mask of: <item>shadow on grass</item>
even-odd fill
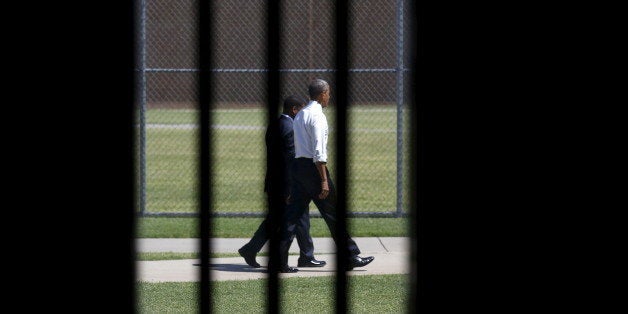
[[[335,273],[336,271],[336,269],[331,269],[325,270],[313,268],[304,268],[302,267],[297,269],[299,269],[299,272],[331,272]],[[363,272],[367,270],[365,269],[354,269],[346,272],[354,272],[358,271]]]
[[[260,268],[256,268],[241,264],[210,264],[210,269],[219,271],[236,272],[262,273],[268,273],[268,269],[263,266]],[[299,267],[299,272],[333,273],[337,270],[327,268],[326,270],[321,267]],[[366,269],[354,269],[350,272],[362,272],[366,271]],[[201,266],[197,263],[192,266]]]
[[[239,264],[210,264],[210,268],[213,270],[223,271],[236,272],[242,272],[263,273],[268,271],[264,268],[254,268],[247,265]],[[200,262],[195,264],[192,265],[194,266],[201,266]]]

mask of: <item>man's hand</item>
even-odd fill
[[[287,196],[285,201],[286,205],[289,205],[290,203],[290,195]]]
[[[321,184],[321,194],[320,192],[319,197],[320,199],[324,199],[328,196],[329,192],[329,188],[328,183],[327,181],[322,181]]]
[[[316,162],[315,164],[321,179],[321,192],[319,195],[319,199],[324,199],[328,196],[329,192],[329,187],[328,183],[327,174],[326,163],[324,162]]]

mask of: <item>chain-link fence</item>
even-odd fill
[[[162,0],[143,0],[139,2],[137,35],[139,75],[137,104],[138,112],[138,211],[143,215],[193,215],[198,211],[197,152],[198,143],[197,72],[197,2],[193,0],[170,1]],[[348,136],[349,194],[349,215],[396,216],[405,214],[408,164],[407,136],[404,110],[408,77],[406,70],[409,59],[407,4],[404,0],[362,0],[350,2],[350,76]],[[221,0],[212,2],[214,31],[212,77],[214,89],[212,129],[213,133],[213,201],[212,210],[216,215],[233,216],[263,216],[266,204],[263,189],[266,155],[264,146],[266,85],[265,61],[266,39],[266,1],[252,0],[243,1]],[[333,1],[300,0],[283,2],[282,17],[282,98],[293,93],[307,99],[307,84],[313,78],[322,78],[331,83],[332,95],[329,108],[324,110],[330,124],[329,167],[334,179],[334,83],[333,72],[334,46]],[[311,206],[314,217],[318,212]]]

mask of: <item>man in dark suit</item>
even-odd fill
[[[304,212],[308,212],[310,202],[314,202],[328,227],[336,245],[341,237],[345,237],[347,246],[344,248],[336,246],[338,250],[347,250],[348,261],[346,270],[352,270],[356,267],[366,266],[374,260],[374,256],[362,257],[358,255],[361,251],[356,243],[345,229],[344,234],[336,234],[336,191],[327,168],[327,147],[329,128],[323,109],[328,107],[332,89],[326,81],[319,79],[311,80],[308,90],[310,101],[295,117],[293,123],[293,133],[295,145],[295,159],[292,164],[291,175],[291,192],[290,207],[284,219],[280,243],[281,273],[295,273],[299,269],[288,266],[288,251],[296,232],[299,218]]]
[[[267,130],[265,138],[266,142],[267,153],[271,146],[272,134],[280,137],[280,141],[282,164],[285,184],[282,188],[282,197],[286,204],[289,202],[290,194],[290,175],[289,171],[293,162],[295,154],[293,131],[293,119],[296,115],[305,105],[305,100],[297,96],[291,95],[284,100],[283,107],[283,112],[279,119],[279,129],[274,132]],[[298,262],[298,267],[321,267],[327,264],[325,261],[319,261],[314,258],[314,253],[313,241],[309,233],[310,225],[309,211],[306,211],[298,218],[295,233],[300,250],[300,255]],[[243,257],[248,265],[257,268],[261,266],[256,261],[256,256],[269,238],[269,216],[261,223],[251,240],[237,251]],[[270,167],[267,167],[264,190],[268,194],[269,176]]]

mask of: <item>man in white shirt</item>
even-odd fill
[[[306,103],[305,99],[295,95],[290,95],[284,100],[283,107],[283,112],[278,121],[277,127],[273,130],[267,129],[265,140],[267,151],[267,170],[264,185],[264,192],[269,193],[269,186],[272,181],[270,177],[273,166],[270,159],[272,155],[270,152],[273,147],[277,150],[277,155],[281,156],[280,162],[273,164],[281,166],[283,176],[279,181],[281,183],[281,193],[282,199],[289,199],[290,181],[289,173],[295,154],[293,134],[293,120],[297,113],[304,107]],[[327,262],[314,259],[313,241],[310,234],[310,221],[309,212],[305,211],[297,221],[296,234],[297,241],[300,248],[300,256],[298,260],[298,267],[323,267]],[[269,210],[268,216],[261,223],[251,239],[237,251],[245,260],[250,267],[258,268],[262,266],[256,261],[256,256],[271,236],[270,223],[271,219]],[[279,141],[279,146],[273,146],[272,144],[273,139]]]
[[[329,84],[325,81],[320,79],[315,79],[308,86],[310,101],[295,117],[293,123],[295,151],[295,159],[292,165],[292,180],[290,204],[287,210],[283,228],[282,238],[280,243],[281,263],[280,271],[286,273],[299,271],[298,269],[288,266],[288,251],[294,237],[298,219],[308,210],[310,201],[314,202],[327,225],[336,244],[338,237],[335,227],[336,217],[336,192],[326,165],[327,159],[328,124],[322,109],[328,106],[331,92]],[[361,252],[356,244],[347,233],[343,235],[347,240],[349,255],[348,270],[366,265],[373,261],[374,257],[361,257],[357,255]]]

